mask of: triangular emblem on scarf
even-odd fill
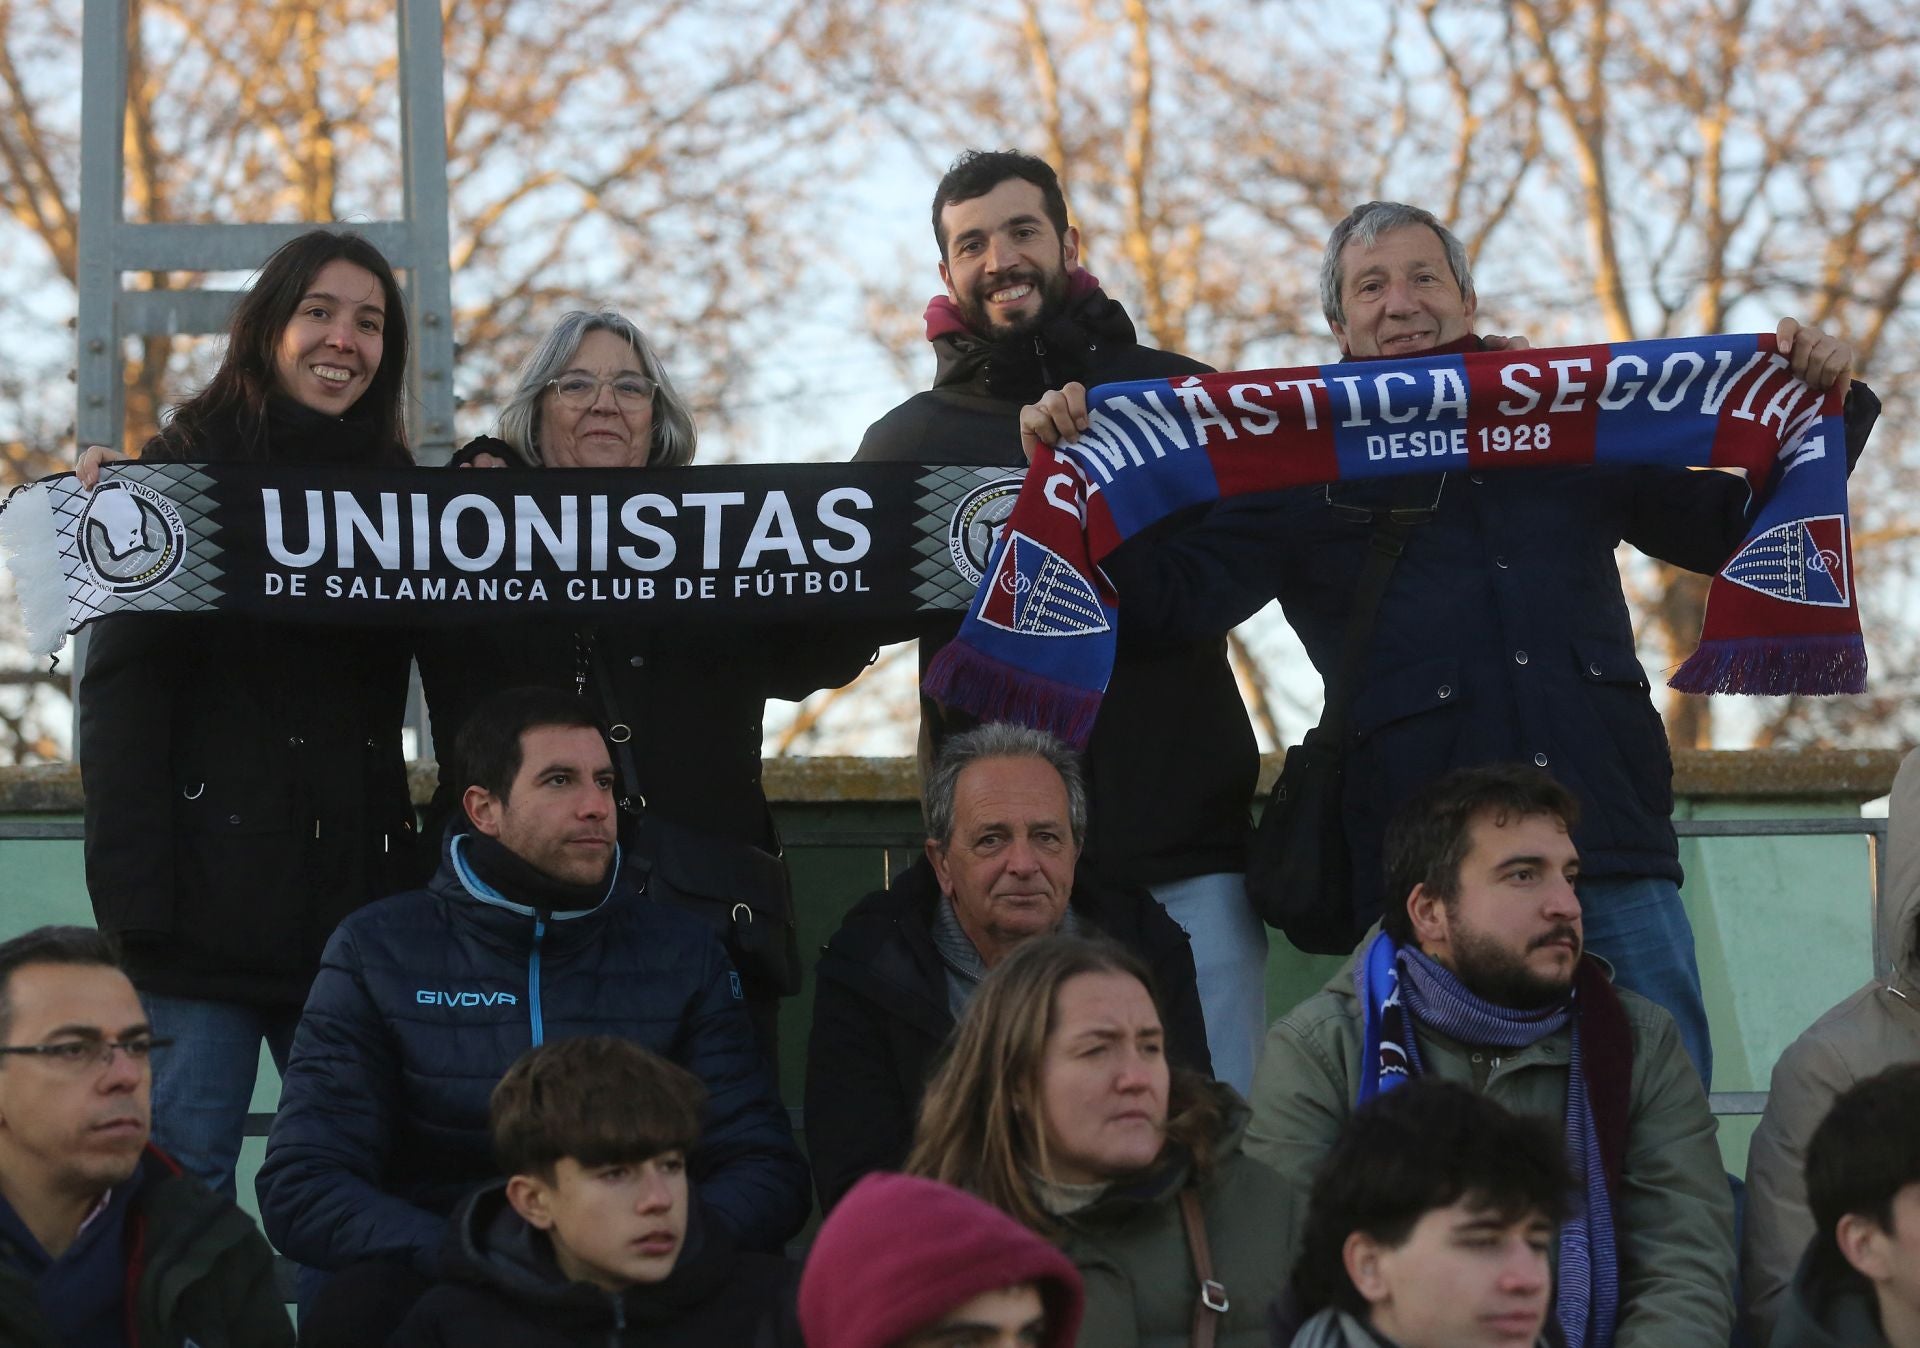
[[[980,621],[1009,632],[1042,637],[1081,636],[1109,631],[1110,626],[1097,589],[1069,559],[1024,534],[1010,528],[998,548],[998,558],[983,589],[978,614]]]
[[[1847,608],[1850,602],[1846,557],[1846,522],[1843,516],[1823,516],[1782,524],[1747,542],[1720,572],[1725,579],[1785,602]]]

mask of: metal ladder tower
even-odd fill
[[[180,290],[123,289],[125,274],[164,271],[255,271],[278,246],[322,221],[280,224],[140,223],[125,219],[124,125],[127,99],[127,0],[84,0],[83,23],[81,205],[78,238],[78,309],[76,331],[76,445],[100,444],[119,449],[126,425],[122,341],[134,335],[223,333],[240,292],[207,288]],[[354,224],[400,273],[410,320],[409,440],[420,463],[443,464],[451,455],[454,433],[453,352],[441,0],[397,0],[403,219]],[[412,679],[407,719],[424,757],[429,727],[417,674]],[[77,637],[73,680],[75,749],[87,633]]]
[[[240,292],[213,289],[173,290],[122,289],[124,274],[163,271],[254,271],[276,247],[317,224],[135,223],[125,219],[124,125],[127,95],[127,0],[85,0],[83,18],[81,205],[78,235],[77,442],[119,448],[124,431],[123,340],[134,335],[222,333]],[[453,349],[440,0],[397,0],[404,219],[354,224],[402,274],[411,324],[410,440],[421,462],[443,463],[451,453],[454,432]]]

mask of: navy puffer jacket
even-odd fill
[[[465,1196],[497,1177],[488,1138],[488,1096],[509,1065],[533,1044],[573,1036],[609,1033],[629,1038],[693,1071],[711,1092],[700,1143],[689,1159],[699,1202],[742,1249],[776,1250],[803,1225],[809,1206],[809,1176],[740,999],[739,982],[716,935],[697,918],[632,890],[624,868],[604,902],[589,911],[543,914],[486,891],[462,861],[464,835],[451,834],[429,887],[378,901],[346,919],[328,944],[297,1032],[257,1189],[263,1226],[279,1250],[305,1265],[332,1271],[366,1259],[404,1259],[430,1274],[446,1234],[446,1219]]]

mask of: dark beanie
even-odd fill
[[[808,1348],[889,1348],[984,1292],[1029,1283],[1037,1284],[1049,1317],[1045,1348],[1072,1348],[1081,1324],[1084,1298],[1080,1274],[1063,1252],[991,1205],[945,1184],[903,1175],[875,1174],[862,1179],[827,1216],[810,1251],[799,1286],[799,1315]]]

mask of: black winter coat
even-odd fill
[[[872,892],[853,908],[826,946],[819,962],[806,1072],[805,1117],[807,1144],[822,1208],[828,1209],[867,1172],[899,1170],[910,1150],[921,1097],[955,1024],[949,1005],[945,969],[931,935],[936,904],[943,902],[932,866],[923,856],[885,891]],[[1075,914],[1143,960],[1152,975],[1166,1019],[1169,1060],[1210,1076],[1212,1071],[1191,951],[1186,933],[1143,888],[1108,884],[1082,867],[1069,902]]]
[[[1547,768],[1579,798],[1583,815],[1574,836],[1587,877],[1682,876],[1672,827],[1671,751],[1638,656],[1614,551],[1621,542],[1688,570],[1713,573],[1737,547],[1749,524],[1746,480],[1733,474],[1653,466],[1599,465],[1337,483],[1221,502],[1195,527],[1160,532],[1120,550],[1106,562],[1128,620],[1173,637],[1225,632],[1276,597],[1324,681],[1334,676],[1370,544],[1373,517],[1411,489],[1431,516],[1413,528],[1379,608],[1350,709],[1345,805],[1359,927],[1377,918],[1383,891],[1381,848],[1386,823],[1415,790],[1454,767],[1520,760]],[[1879,404],[1858,382],[1848,404],[1849,461],[1859,453]]]
[[[777,1249],[802,1226],[808,1210],[807,1173],[719,941],[699,919],[631,889],[625,868],[600,906],[578,913],[539,912],[512,899],[478,897],[457,873],[454,857],[464,835],[452,834],[430,886],[372,904],[343,923],[327,948],[297,1032],[258,1186],[263,1225],[279,1250],[312,1267],[332,1271],[365,1259],[408,1259],[430,1274],[454,1207],[496,1176],[488,1135],[488,1096],[511,1062],[537,1042],[586,1034],[619,1034],[669,1058],[698,1076],[710,1091],[703,1139],[689,1159],[698,1199],[744,1249]]]
[[[667,1279],[614,1294],[588,1284],[567,1282],[556,1264],[549,1239],[528,1226],[506,1202],[503,1185],[477,1192],[456,1216],[442,1260],[444,1278],[413,1309],[388,1348],[805,1348],[794,1311],[799,1267],[778,1255],[736,1253],[724,1239],[706,1232],[695,1208],[680,1255]]]
[[[421,636],[419,656],[441,782],[425,817],[429,837],[460,813],[460,796],[468,782],[457,751],[457,734],[477,704],[500,689],[537,685],[581,694],[609,725],[626,725],[632,733],[627,745],[638,780],[621,785],[644,800],[648,812],[685,827],[775,852],[779,846],[761,784],[764,703],[771,697],[792,700],[851,681],[872,660],[873,642],[860,634],[792,628],[657,628],[627,624],[581,626],[552,621],[503,623],[477,629],[444,629]],[[485,437],[462,448],[462,457],[481,450],[512,459],[510,446]]]
[[[151,1145],[146,1151],[138,1187],[112,1200],[128,1203],[126,1286],[131,1296],[129,1348],[178,1348],[189,1342],[204,1348],[293,1348],[296,1336],[274,1282],[273,1253],[251,1219],[228,1199],[213,1194]],[[40,1311],[33,1284],[4,1261],[0,1261],[0,1343],[12,1348],[61,1348]]]
[[[1220,631],[1171,643],[1132,636],[1124,624],[1116,664],[1085,756],[1091,815],[1085,862],[1127,883],[1153,885],[1209,873],[1244,871],[1249,808],[1258,772],[1257,746]],[[868,428],[855,460],[1024,467],[1017,425],[1019,408],[1067,382],[1100,383],[1208,372],[1208,367],[1181,355],[1141,346],[1123,306],[1082,277],[1068,311],[1034,336],[993,343],[961,330],[932,337],[938,368],[933,388],[909,399]],[[922,769],[947,734],[968,728],[971,719],[922,697]],[[921,673],[957,631],[958,619],[941,619],[920,640]]]
[[[80,690],[79,751],[84,783],[87,882],[98,925],[122,939],[130,973],[142,991],[291,1009],[303,1003],[323,946],[341,919],[368,901],[420,881],[422,870],[401,742],[410,655],[409,638],[393,630],[273,623],[243,617],[128,614],[92,626]],[[269,421],[271,457],[296,462],[391,461],[355,439],[355,423],[278,403]],[[230,426],[226,435],[208,434],[187,451],[159,437],[144,452],[147,460],[241,458],[241,431]]]

